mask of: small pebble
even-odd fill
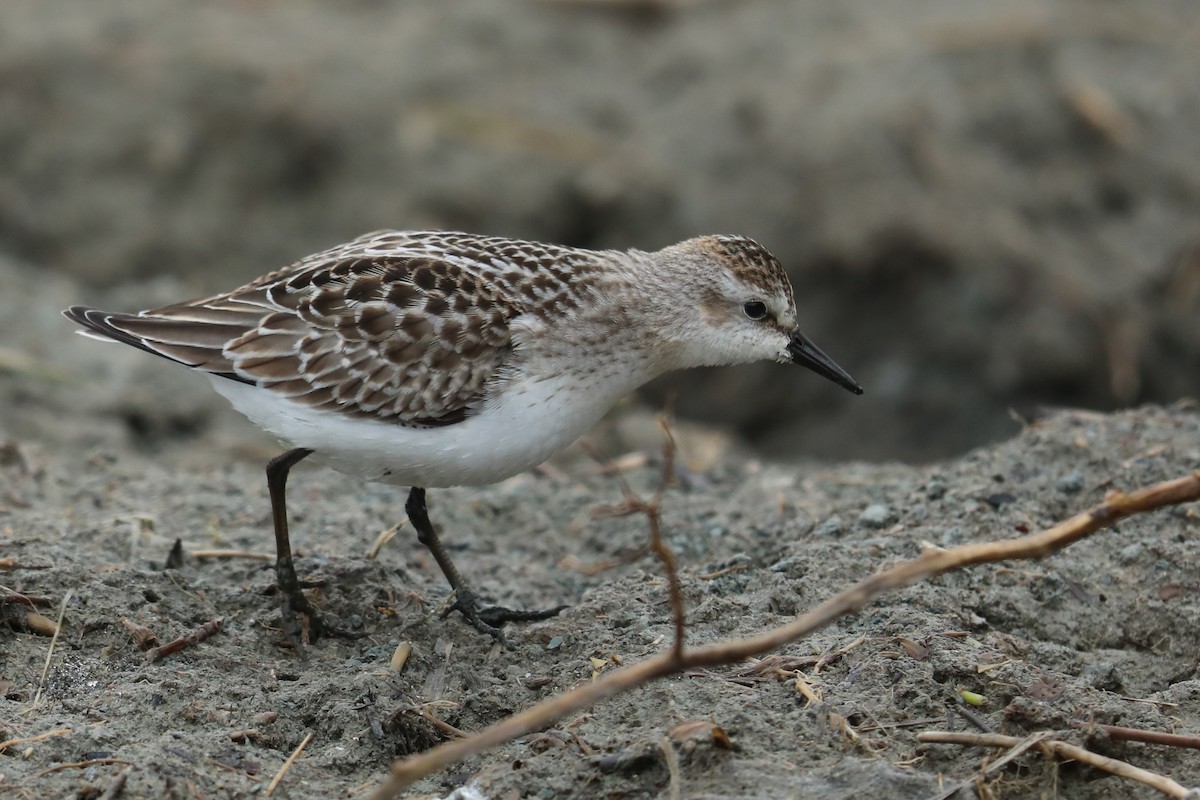
[[[925,486],[926,495],[929,500],[938,500],[945,496],[947,490],[947,486],[944,479],[940,476],[932,476]]]
[[[564,636],[554,636],[546,645],[546,650],[554,650],[560,648],[564,642]]]
[[[1144,545],[1137,543],[1133,543],[1122,549],[1119,555],[1120,562],[1127,565],[1138,561],[1142,556],[1144,552]]]
[[[1084,487],[1085,480],[1083,474],[1079,471],[1073,471],[1059,479],[1056,484],[1056,488],[1059,492],[1067,494],[1075,494],[1080,492]]]
[[[1083,684],[1108,691],[1119,691],[1122,687],[1120,675],[1114,662],[1103,660],[1087,664],[1082,670],[1079,677]]]
[[[1012,503],[1016,500],[1015,496],[1010,493],[1004,492],[990,494],[983,500],[991,507],[998,510],[1004,506]]]
[[[889,524],[893,519],[893,513],[890,507],[884,504],[872,504],[865,508],[859,516],[858,520],[860,524],[873,528],[882,528]]]
[[[952,525],[943,529],[941,538],[943,547],[948,548],[956,546],[963,543],[968,538],[962,526]]]
[[[818,525],[816,527],[813,532],[815,536],[826,537],[834,536],[844,532],[845,527],[842,519],[839,516],[835,515],[826,519]]]

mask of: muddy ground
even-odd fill
[[[58,643],[25,627],[24,606],[6,602],[0,632],[0,743],[0,798],[98,797],[129,769],[122,797],[258,797],[298,743],[313,736],[273,797],[366,797],[394,757],[473,729],[668,646],[671,619],[660,569],[648,560],[587,577],[572,566],[612,560],[645,541],[645,520],[592,516],[622,498],[619,485],[576,446],[544,469],[487,489],[434,491],[430,506],[463,571],[495,601],[570,607],[556,620],[513,628],[506,649],[439,611],[446,586],[407,526],[371,561],[366,548],[403,516],[403,494],[302,464],[292,478],[293,540],[320,607],[363,638],[317,642],[303,660],[284,642],[268,563],[251,557],[197,557],[201,551],[271,549],[263,464],[278,448],[224,406],[203,380],[138,352],[74,337],[58,310],[75,302],[130,310],[217,291],[375,227],[454,227],[586,246],[655,248],[699,232],[755,235],[789,266],[805,330],[867,387],[857,399],[802,372],[773,365],[674,376],[617,409],[590,437],[643,493],[657,483],[661,442],[651,414],[676,389],[685,479],[666,493],[662,521],[680,562],[694,644],[775,626],[878,568],[938,545],[997,539],[1050,524],[1104,497],[1200,467],[1200,325],[1200,183],[1194,133],[1200,128],[1200,16],[1193,1],[805,3],[784,0],[273,3],[104,0],[70,5],[17,0],[0,4],[0,576],[3,594],[45,599],[49,619],[68,601]],[[1197,507],[1134,518],[1042,563],[982,567],[905,590],[780,653],[776,667],[802,667],[825,701],[809,705],[788,674],[733,666],[653,684],[422,782],[412,797],[441,796],[470,783],[490,799],[670,797],[662,740],[690,719],[719,725],[733,745],[676,741],[683,798],[931,798],[980,773],[983,751],[917,744],[919,730],[968,727],[955,702],[964,689],[986,698],[973,712],[990,728],[1018,735],[1093,721],[1199,735]],[[1152,798],[1156,791],[1028,753],[958,797]],[[1197,751],[1113,742],[1078,730],[1067,735],[1101,752],[1200,786]],[[221,618],[225,627],[197,646],[148,665],[123,619],[169,639]],[[1102,409],[1158,403],[1115,413],[1040,410],[1043,406]],[[403,671],[388,664],[401,641],[413,647]],[[162,569],[176,540],[184,561]]]
[[[0,794],[6,798],[95,797],[128,769],[123,797],[258,797],[295,747],[313,735],[274,797],[365,797],[392,758],[487,725],[555,693],[666,648],[672,626],[659,566],[647,560],[587,578],[571,566],[616,558],[646,541],[644,519],[593,517],[594,510],[622,499],[618,483],[576,447],[546,468],[487,489],[435,491],[430,506],[462,570],[496,601],[522,606],[570,605],[558,619],[512,628],[507,649],[438,610],[447,589],[406,525],[373,561],[364,552],[402,513],[402,495],[389,487],[359,485],[324,469],[298,467],[292,480],[293,535],[302,575],[322,585],[312,593],[326,614],[363,638],[319,641],[302,660],[284,641],[268,563],[247,557],[198,558],[205,549],[270,550],[269,508],[260,464],[272,448],[226,412],[233,435],[149,454],[119,439],[133,436],[115,416],[63,420],[63,434],[78,440],[90,425],[96,443],[68,447],[10,430],[0,466],[0,535],[5,593],[45,599],[48,618],[66,601],[64,628],[52,654],[48,636],[0,627],[0,738],[22,740],[0,755]],[[974,712],[988,728],[1016,735],[1050,729],[1188,785],[1200,785],[1197,751],[1107,741],[1070,727],[1095,722],[1200,734],[1197,555],[1200,515],[1194,504],[1130,520],[1043,562],[981,567],[906,589],[777,654],[782,669],[802,668],[824,702],[806,703],[791,673],[742,665],[690,673],[639,689],[425,780],[410,796],[441,796],[468,783],[490,798],[651,798],[668,796],[669,777],[660,742],[689,720],[719,726],[733,748],[716,747],[710,737],[676,742],[682,796],[700,798],[928,798],[979,773],[982,751],[916,743],[919,730],[968,727],[955,709],[962,689],[986,698]],[[1061,411],[1032,423],[1012,440],[927,466],[760,462],[729,443],[729,436],[680,423],[686,480],[667,491],[663,506],[664,533],[680,559],[691,642],[701,644],[771,628],[879,568],[917,554],[923,541],[946,546],[1035,530],[1100,501],[1108,489],[1140,487],[1200,468],[1200,409],[1186,403],[1113,414]],[[986,778],[987,794],[967,787],[957,797],[1156,798],[1157,792],[1093,771],[1027,754]],[[649,494],[661,469],[650,416],[633,408],[604,424],[593,438],[617,457],[639,441],[646,458],[619,458],[635,491]],[[148,664],[124,621],[148,628],[163,642],[220,618],[225,627],[195,647]],[[22,376],[62,403],[79,385]],[[401,641],[411,643],[411,657],[399,673],[389,662]],[[196,375],[177,377],[181,393],[207,388]],[[180,567],[163,569],[176,540],[186,555]],[[20,621],[23,607],[8,604],[4,615]]]
[[[681,414],[729,426],[773,458],[929,460],[1013,434],[1006,410],[1047,403],[1107,409],[1200,394],[1200,347],[1200,164],[1195,143],[1200,124],[1200,7],[1192,0],[1002,0],[907,0],[834,4],[795,0],[361,0],[357,2],[106,0],[69,4],[11,0],[0,9],[0,251],[36,271],[73,274],[85,284],[74,301],[137,308],[167,275],[179,282],[161,301],[211,294],[373,229],[434,227],[531,238],[579,246],[654,249],[700,233],[740,233],[761,240],[792,272],[804,331],[870,389],[871,402],[852,404],[801,376],[752,365],[715,380],[702,372],[665,377],[649,393],[655,406],[678,389]]]

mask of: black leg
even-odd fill
[[[432,554],[455,594],[455,601],[449,610],[458,610],[477,629],[498,639],[503,639],[500,628],[505,622],[534,621],[550,618],[561,612],[567,606],[559,606],[551,609],[537,610],[510,609],[497,606],[484,606],[454,565],[436,533],[428,516],[424,488],[412,487],[406,503],[406,513],[417,531],[418,539]]]
[[[296,614],[304,614],[309,620],[309,640],[316,641],[325,632],[319,617],[303,593],[293,562],[288,529],[285,493],[289,471],[294,465],[314,451],[308,449],[298,448],[281,454],[267,463],[266,472],[271,503],[277,552],[276,569],[277,582],[281,595],[281,609],[284,631],[297,648],[302,651],[303,630]]]

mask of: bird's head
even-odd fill
[[[714,366],[769,360],[799,364],[859,395],[863,390],[855,380],[799,331],[791,284],[780,262],[768,251],[753,240],[738,236],[706,236],[685,241],[656,253],[653,258],[672,274],[672,283],[685,286],[683,306],[668,310],[674,324],[666,335],[676,347],[681,366]]]

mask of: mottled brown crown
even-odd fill
[[[785,270],[779,260],[760,244],[754,240],[746,237],[733,235],[716,235],[705,238],[713,250],[737,279],[744,283],[761,288],[766,296],[785,295],[793,303],[792,288]]]

